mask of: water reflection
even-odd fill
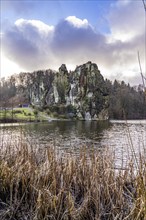
[[[54,146],[63,152],[68,153],[74,154],[78,154],[82,146],[85,145],[88,150],[95,149],[101,150],[106,149],[110,150],[111,149],[115,152],[115,156],[116,166],[120,167],[121,165],[124,166],[129,163],[130,159],[134,156],[138,157],[140,151],[146,157],[146,120],[140,121],[136,121],[78,121],[54,121],[47,123],[39,123],[37,124],[33,123],[31,124],[7,126],[1,127],[0,137],[1,139],[1,146],[9,143],[15,145],[22,139],[37,147],[38,146],[42,149],[49,146]]]
[[[89,145],[100,145],[100,141],[102,140],[103,136],[103,132],[104,130],[109,128],[110,127],[110,123],[105,121],[101,122],[91,121],[52,121],[52,122],[45,124],[32,124],[24,126],[22,128],[24,136],[30,141],[35,142],[42,144],[42,143],[46,145],[49,144],[55,143],[56,145],[66,149],[71,147],[75,147],[78,148],[79,146],[84,144]]]
[[[48,123],[30,124],[23,127],[24,131],[32,132],[30,131],[32,131],[38,134],[39,135],[54,133],[54,132],[58,133],[62,135],[66,135],[70,136],[71,134],[75,134],[83,136],[86,135],[87,138],[93,137],[92,136],[93,133],[99,134],[97,133],[102,133],[103,130],[108,128],[110,125],[111,124],[107,121],[85,121],[53,121]]]
[[[106,144],[110,150],[111,148],[114,152],[115,154],[115,161],[116,167],[124,167],[128,166],[131,159],[134,159],[136,168],[139,162],[139,157],[141,153],[142,157],[146,158],[146,120],[130,120],[128,121],[112,121],[112,125],[110,129],[111,130],[104,130],[104,137],[102,140],[102,144]]]

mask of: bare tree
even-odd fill
[[[145,78],[146,74],[146,65],[145,68],[145,77],[142,71],[142,69],[141,64],[139,50],[138,53],[138,60],[140,71],[141,76],[142,80],[143,88],[146,96],[146,76]],[[142,0],[145,12],[145,57],[146,55],[146,0]]]
[[[142,0],[144,7],[144,8],[146,12],[146,0]]]
[[[141,76],[142,80],[143,88],[145,92],[146,90],[146,84],[145,86],[146,79],[142,71],[141,63],[140,59],[139,50],[137,56],[138,54],[138,60],[140,71]]]

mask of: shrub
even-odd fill
[[[53,112],[53,117],[58,117],[59,116],[57,112]]]
[[[16,114],[22,114],[24,112],[21,110],[13,110],[13,113]]]
[[[47,108],[46,112],[49,116],[51,113],[52,112],[48,109]]]
[[[70,106],[69,104],[66,108],[67,113],[72,113],[76,114],[76,110],[77,111],[75,107],[74,106],[70,104]]]
[[[33,112],[36,117],[38,114],[38,110],[35,109]]]
[[[58,116],[60,117],[58,118],[63,119],[67,119],[67,116],[63,114],[62,114]]]

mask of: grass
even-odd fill
[[[22,141],[15,146],[2,146],[0,149],[0,220],[7,220],[9,219],[14,220],[94,220],[146,220],[146,159],[140,155],[139,160],[139,166],[136,171],[134,167],[135,160],[131,161],[128,169],[122,170],[117,170],[113,169],[114,158],[112,154],[108,153],[94,152],[89,155],[83,147],[79,156],[66,156],[62,157],[54,147],[49,147],[43,150],[24,143]]]
[[[35,118],[33,112],[26,108],[16,108],[12,110],[12,109],[1,110],[0,113],[0,118],[2,119],[6,118],[7,119],[12,119],[12,118],[16,120],[34,120]]]
[[[43,120],[45,119],[40,116],[36,117],[35,113],[33,112],[36,111],[32,109],[32,110],[29,108],[15,108],[12,110],[13,109],[0,110],[0,119],[2,120],[6,119],[6,120],[8,119],[9,120],[13,119],[17,121],[30,121]]]

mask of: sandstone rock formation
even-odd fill
[[[92,120],[103,120],[108,119],[108,95],[104,79],[99,70],[96,64],[89,61],[83,65],[77,66],[75,70],[68,72],[65,64],[62,64],[58,72],[50,70],[42,71],[36,71],[32,73],[21,73],[17,78],[17,94],[27,97],[28,102],[32,105],[44,108],[48,108],[52,112],[56,112],[59,114],[63,114],[70,118],[74,117],[79,119]]]

